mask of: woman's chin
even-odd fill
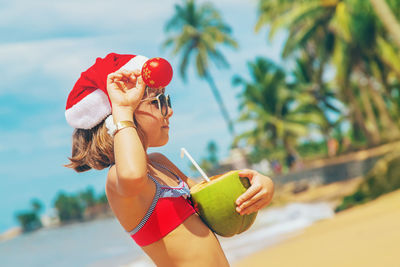
[[[169,140],[169,136],[168,135],[162,145],[162,146],[167,144]]]
[[[169,140],[169,136],[165,137],[167,138],[163,138],[163,140],[158,141],[160,142],[154,143],[150,146],[152,147],[159,147],[163,146],[167,144]]]

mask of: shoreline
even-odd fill
[[[400,221],[400,189],[364,204],[338,213],[331,219],[319,221],[307,228],[299,234],[247,257],[233,264],[235,267],[256,266],[275,266],[364,266],[398,266],[398,245],[400,241],[400,230],[398,226]]]
[[[1,233],[0,234],[0,242],[5,242],[15,238],[23,234],[22,231],[21,227],[15,226],[16,227],[12,227]]]
[[[23,232],[21,227],[19,226],[14,226],[0,233],[0,243],[3,242],[9,241],[19,236],[24,235],[28,235],[35,232],[48,229],[53,229],[66,227],[72,225],[76,225],[83,224],[95,221],[114,217],[113,213],[108,212],[107,212],[100,214],[95,217],[82,220],[74,220],[66,222],[60,223],[61,222],[45,225],[42,221],[43,227],[40,228],[29,232]]]

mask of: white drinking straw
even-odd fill
[[[185,148],[181,148],[181,158],[183,158],[185,153],[188,158],[189,158],[192,163],[197,169],[201,174],[206,181],[209,182],[210,182],[210,179],[208,177],[200,167],[191,156],[187,151]]]

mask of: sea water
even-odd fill
[[[5,267],[26,266],[54,267],[72,266],[107,267],[119,267],[123,266],[136,267],[154,266],[149,259],[122,228],[116,219],[109,218],[94,221],[70,225],[57,228],[43,229],[32,233],[19,236],[11,240],[0,243],[0,266]],[[218,237],[229,261],[231,264],[255,252],[273,245],[293,235],[297,234],[306,227],[319,220],[333,217],[332,207],[327,203],[303,204],[294,203],[278,208],[270,208],[260,211],[253,226],[247,232],[228,238]]]
[[[119,266],[127,262],[136,260],[141,255],[142,251],[133,241],[114,218],[108,218],[89,222],[78,223],[56,228],[44,229],[28,234],[21,235],[11,240],[0,243],[0,266],[5,267],[22,267],[33,266],[37,267],[90,266]]]

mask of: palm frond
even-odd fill
[[[320,1],[313,1],[309,2],[303,3],[301,5],[297,5],[295,6],[286,13],[281,16],[275,20],[273,22],[271,26],[269,34],[269,38],[272,39],[278,29],[282,28],[287,27],[290,25],[294,25],[305,18],[313,13],[319,12],[321,11],[320,6]]]

